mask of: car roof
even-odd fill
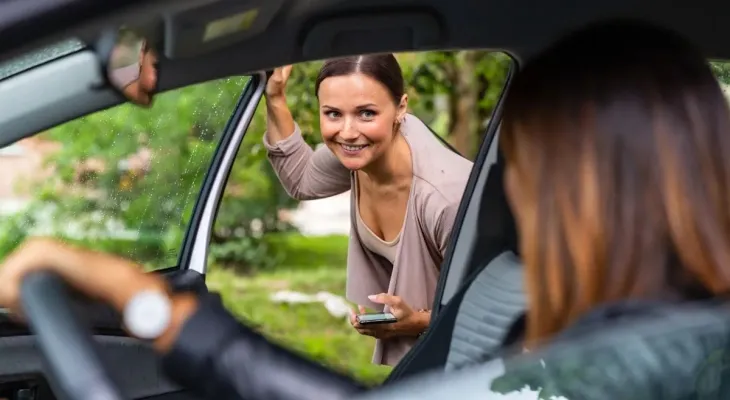
[[[700,0],[679,5],[647,0],[594,0],[590,1],[546,0],[449,0],[255,0],[245,2],[246,6],[273,9],[273,16],[261,32],[224,48],[191,58],[174,60],[170,65],[175,72],[192,68],[202,74],[215,75],[210,66],[220,67],[221,72],[250,72],[287,64],[345,55],[375,52],[471,48],[495,49],[504,50],[520,60],[535,54],[560,35],[592,21],[616,17],[646,20],[677,30],[696,43],[711,58],[730,58],[730,49],[726,38],[730,37],[730,3],[722,1]],[[132,21],[157,14],[170,18],[208,13],[231,14],[230,2],[190,1],[107,1],[102,8],[89,6],[99,2],[84,0],[28,0],[9,3],[27,10],[21,23],[11,17],[19,12],[10,13],[10,6],[0,7],[0,32],[21,33],[27,43],[39,44],[38,40],[57,41],[59,33],[87,38],[93,37],[106,22]],[[44,3],[53,11],[52,3],[56,8],[86,5],[90,9],[76,14],[76,25],[58,23],[41,26],[36,24],[48,20],[48,13],[28,11],[30,3]],[[6,34],[0,49],[1,56],[24,42],[6,40]]]

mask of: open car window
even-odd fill
[[[358,334],[348,321],[353,304],[345,298],[351,211],[351,192],[347,191],[327,198],[299,201],[289,195],[272,168],[263,139],[266,129],[266,106],[261,101],[242,142],[228,179],[212,232],[205,281],[209,289],[220,293],[226,305],[237,317],[247,320],[266,336],[325,365],[348,373],[368,384],[380,384],[391,371],[391,367],[372,363],[375,338]],[[504,53],[489,51],[434,52],[397,53],[406,83],[410,113],[419,119],[463,156],[472,159],[477,153],[497,100],[502,93],[512,60]],[[314,85],[323,61],[294,64],[286,91],[289,108],[307,143],[312,149],[324,146],[320,128],[320,108]]]
[[[8,146],[0,151],[0,167],[3,171],[0,183],[0,260],[30,234],[59,237],[86,248],[117,254],[142,264],[149,270],[173,266],[177,263],[185,232],[206,174],[227,122],[235,109],[242,90],[251,77],[233,77],[198,84],[156,95],[153,106],[148,109],[126,104],[79,118]]]

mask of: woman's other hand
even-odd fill
[[[266,89],[266,95],[267,99],[271,99],[275,98],[284,97],[286,85],[292,70],[292,65],[275,68],[272,74],[269,78],[267,82]]]
[[[400,297],[383,293],[375,295],[369,296],[370,300],[376,303],[389,306],[389,311],[395,316],[398,321],[394,323],[374,324],[362,325],[358,323],[354,311],[350,317],[350,321],[354,328],[361,334],[374,337],[380,339],[386,339],[396,337],[415,337],[422,333],[428,326],[430,322],[430,314],[426,312],[419,312],[415,311]],[[363,306],[358,306],[360,314],[367,312]]]

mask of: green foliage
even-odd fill
[[[45,139],[61,143],[60,149],[45,161],[55,172],[53,179],[42,182],[36,189],[38,203],[52,211],[53,230],[56,236],[69,237],[86,246],[123,255],[138,261],[164,266],[175,265],[183,235],[220,136],[235,106],[248,76],[208,82],[157,95],[150,110],[127,104],[86,116],[57,127],[41,135]],[[107,239],[120,231],[134,232],[137,237],[130,240]],[[72,221],[76,229],[90,237],[70,236],[64,229]],[[125,168],[125,164],[134,164],[135,157],[141,168]],[[146,150],[151,154],[146,169],[143,158]]]
[[[26,238],[29,230],[34,224],[32,219],[29,215],[21,213],[8,216],[0,219],[0,259],[4,259],[8,255]]]
[[[710,62],[710,66],[717,79],[723,84],[727,85],[730,84],[730,63],[724,62]]]
[[[475,139],[479,138],[503,90],[511,63],[510,57],[501,52],[479,51],[436,51],[430,52],[400,54],[399,58],[408,87],[411,110],[443,137],[448,138],[455,123],[453,113],[449,108],[439,109],[437,102],[439,95],[445,99],[446,105],[451,105],[462,95],[458,83],[466,68],[473,71],[470,77],[474,84],[473,88],[478,99],[478,130],[471,133]]]
[[[212,267],[207,277],[209,288],[221,294],[225,304],[238,318],[257,328],[267,337],[317,362],[351,375],[367,384],[380,384],[392,368],[372,364],[371,360],[375,339],[358,334],[345,318],[335,318],[327,312],[321,303],[301,304],[277,304],[271,302],[270,295],[278,290],[291,290],[311,294],[324,291],[343,296],[346,277],[345,259],[348,238],[343,236],[305,237],[294,234],[272,234],[271,242],[285,250],[286,262],[252,276],[242,276],[229,269]],[[320,259],[313,263],[312,254],[328,255],[335,264],[326,264]]]
[[[221,243],[211,246],[210,251],[211,262],[219,265],[231,267],[237,272],[247,274],[276,267],[279,263],[281,259],[281,255],[277,252],[277,248],[272,246],[265,240],[250,236],[245,236],[239,238],[227,240]]]
[[[345,235],[330,235],[314,237],[309,237],[303,236],[297,233],[289,233],[285,234],[270,235],[266,238],[269,245],[276,248],[280,249],[280,257],[278,265],[282,268],[299,269],[303,270],[308,269],[316,269],[330,266],[340,268],[346,268],[347,253],[347,249],[349,241],[349,237]]]
[[[114,254],[122,257],[134,259],[142,264],[157,263],[159,259],[159,255],[164,253],[166,249],[166,245],[163,239],[157,235],[144,235],[134,239],[112,238],[78,239],[72,238],[65,238],[65,241],[77,246],[110,254]],[[156,268],[162,268],[168,266],[172,266],[176,263],[172,262],[167,265],[156,264]],[[170,255],[176,257],[177,253]]]
[[[346,252],[349,240],[347,236],[339,235],[334,235],[315,237],[305,237],[294,231],[270,233],[260,237],[246,236],[225,241],[211,247],[211,263],[231,269],[237,273],[248,274],[265,270],[288,268],[302,270],[316,269],[328,266],[339,266],[343,268],[346,266]]]

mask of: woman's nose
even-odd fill
[[[350,120],[346,120],[344,124],[340,133],[340,137],[344,140],[351,140],[359,138],[359,134],[354,123]]]

